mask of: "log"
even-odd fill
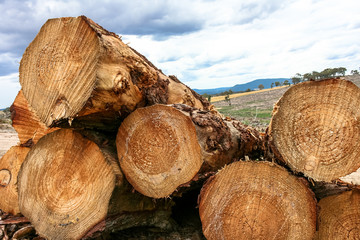
[[[21,145],[27,146],[31,146],[36,143],[41,137],[49,133],[58,129],[59,128],[50,128],[46,127],[44,123],[40,121],[39,117],[38,117],[30,107],[28,103],[21,90],[20,90],[13,103],[10,108],[11,114],[12,125],[18,134],[19,140]]]
[[[286,163],[294,172],[300,172],[309,177],[317,181],[323,181],[330,182],[345,176],[357,170],[360,166],[360,94],[360,90],[356,85],[349,81],[338,79],[325,79],[327,80],[305,82],[291,87],[275,105],[272,119],[268,131],[271,148],[277,158]]]
[[[200,108],[207,108],[210,104],[199,95],[183,84],[174,76],[166,76],[142,55],[122,42],[120,37],[115,34],[104,29],[85,16],[63,18],[49,19],[42,27],[37,35],[27,48],[20,62],[20,81],[24,94],[30,105],[46,126],[57,126],[88,127],[109,130],[117,129],[122,119],[138,107],[158,103],[168,104],[173,103],[181,103]]]
[[[319,206],[318,227],[317,238],[318,240],[325,239],[360,239],[360,190],[351,190],[353,191],[348,191],[341,194],[328,197],[324,198],[319,201]]]
[[[30,149],[26,147],[14,146],[10,148],[0,160],[0,197],[0,210],[4,211],[13,215],[20,213],[18,201],[17,182],[17,178],[19,170],[26,156]]]
[[[257,131],[243,126],[235,120],[224,120],[215,112],[201,110],[184,105],[163,105],[159,104],[143,108],[139,108],[129,115],[122,123],[117,134],[116,143],[119,161],[124,174],[133,187],[142,194],[154,198],[168,197],[180,186],[188,183],[200,173],[205,173],[219,169],[229,162],[261,149],[262,139]]]
[[[43,136],[32,148],[21,167],[18,178],[19,206],[22,214],[29,219],[40,236],[50,239],[78,239],[91,236],[99,232],[113,231],[124,228],[149,224],[150,226],[159,225],[166,225],[170,214],[165,215],[166,209],[150,199],[132,192],[130,186],[123,177],[116,158],[116,153],[110,150],[112,146],[106,146],[106,141],[99,145],[94,143],[89,137],[85,137],[78,132],[68,129],[62,129]],[[119,221],[124,218],[128,221]],[[135,218],[140,215],[141,219]]]
[[[281,167],[271,162],[254,162],[247,161],[243,162],[235,162],[225,167],[205,183],[200,193],[199,200],[199,211],[204,235],[208,240],[217,239],[300,239],[313,239],[316,228],[316,202],[313,194],[309,188],[300,180]]]

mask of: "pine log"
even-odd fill
[[[115,152],[110,150],[104,141],[100,146],[81,134],[69,129],[62,129],[44,136],[32,148],[21,167],[18,178],[19,206],[22,214],[29,219],[40,236],[50,239],[79,239],[85,236],[92,236],[95,232],[113,231],[124,228],[148,224],[152,226],[158,224],[162,226],[166,224],[170,214],[165,214],[165,210],[149,198],[136,193],[131,193],[131,188],[124,178],[119,167]],[[160,211],[156,211],[160,207]]]
[[[86,16],[50,19],[44,24],[35,38],[27,48],[20,63],[20,81],[24,94],[30,105],[46,126],[57,126],[88,127],[106,129],[117,129],[122,119],[139,106],[143,106],[158,103],[168,104],[173,103],[181,103],[200,108],[207,108],[209,103],[199,95],[183,84],[173,76],[169,77],[165,75],[143,56],[122,42],[120,37],[115,34],[104,29]]]
[[[116,143],[120,165],[127,179],[137,191],[149,197],[160,198],[170,196],[179,186],[190,182],[199,173],[205,173],[211,171],[215,171],[231,161],[252,153],[256,150],[260,150],[262,142],[260,135],[256,130],[245,127],[235,120],[224,120],[215,112],[200,110],[184,105],[162,105],[158,104],[144,108],[139,108],[128,116],[121,125],[117,133]]]
[[[353,190],[351,191],[345,192],[339,195],[330,196],[320,200],[319,205],[318,228],[317,237],[316,239],[320,240],[331,239],[335,240],[340,239],[360,239],[360,190]]]
[[[327,80],[305,82],[291,87],[275,105],[272,119],[268,131],[270,141],[272,150],[277,158],[286,163],[293,171],[302,173],[306,176],[310,177],[317,181],[324,181],[328,182],[338,179],[356,171],[360,166],[360,90],[356,85],[349,81],[338,79],[325,79]]]
[[[9,213],[13,215],[20,213],[18,201],[17,182],[17,178],[19,170],[26,156],[30,149],[30,148],[18,146],[14,146],[10,148],[0,160],[0,209],[5,212]]]
[[[313,239],[316,228],[316,202],[313,194],[304,183],[294,176],[289,174],[285,169],[271,162],[234,162],[224,168],[206,182],[201,191],[199,198],[199,211],[205,237],[209,240],[230,239],[283,239],[300,240]]]
[[[50,128],[46,127],[44,123],[40,121],[39,117],[32,111],[28,103],[21,90],[20,90],[14,101],[14,102],[10,108],[11,114],[12,125],[18,134],[19,139],[21,145],[30,146],[37,143],[40,138],[50,132],[57,130],[59,128]]]

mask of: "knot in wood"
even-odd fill
[[[0,171],[0,185],[1,187],[5,187],[10,183],[11,179],[11,172],[7,169],[3,169],[1,170]]]

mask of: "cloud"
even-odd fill
[[[0,76],[0,109],[10,107],[14,100],[18,92],[21,88],[19,83],[18,80],[18,75],[16,72],[15,74],[11,74],[6,76]]]
[[[15,55],[11,53],[1,53],[0,56],[0,73],[2,73],[0,76],[3,75],[7,75],[18,71],[19,66],[20,58]]]

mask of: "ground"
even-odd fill
[[[229,116],[234,118],[238,120],[247,125],[249,125],[255,128],[263,133],[269,124],[271,117],[274,104],[275,104],[288,88],[289,87],[284,88],[278,88],[270,91],[254,92],[250,94],[230,99],[230,102],[224,101],[212,102],[216,109],[225,116]]]

